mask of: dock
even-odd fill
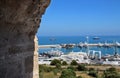
[[[86,43],[72,44],[62,44],[48,45],[39,45],[39,48],[68,48],[79,47],[83,48],[81,47],[119,47],[120,49],[120,43],[116,42],[117,43]]]
[[[120,43],[116,42],[117,43],[80,43],[75,46],[82,47],[88,47],[86,46],[93,47],[120,47]]]
[[[54,44],[56,45],[39,45],[38,48],[60,48],[62,47],[58,44]]]

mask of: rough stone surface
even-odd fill
[[[38,78],[38,60],[37,45],[36,38],[34,41],[35,35],[39,26],[40,20],[41,22],[41,18],[50,2],[50,0],[0,0],[0,78]]]

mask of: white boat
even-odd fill
[[[120,47],[120,43],[118,42],[114,43],[117,44],[115,45]]]
[[[104,62],[103,60],[103,64],[110,65],[120,65],[120,59],[116,58],[115,58],[111,61],[110,62],[107,58]]]
[[[60,56],[64,54],[63,52],[57,49],[58,50],[53,50],[52,48],[52,50],[47,52],[47,54],[51,55],[52,56]]]
[[[94,40],[99,40],[101,38],[97,37],[93,37]]]
[[[120,61],[104,61],[103,64],[106,65],[104,64],[109,65],[120,65]]]

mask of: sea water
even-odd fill
[[[80,42],[85,43],[83,42],[94,43],[106,43],[104,42],[109,43],[113,43],[117,42],[115,41],[120,42],[120,36],[99,36],[99,39],[92,39],[96,36],[88,36],[88,38],[85,37],[87,36],[38,36],[38,41],[39,45],[43,45],[56,44],[68,44],[72,43],[75,44],[79,44]],[[120,48],[115,49],[115,47],[105,48],[107,47],[89,47],[90,51],[91,50],[101,51],[102,53],[102,55],[110,54],[111,55],[115,53],[115,51],[116,49],[119,55],[120,53]],[[72,51],[74,52],[78,52],[83,51],[81,52],[85,52],[88,50],[86,48],[82,48],[74,47],[75,48],[66,49],[64,48],[58,49],[65,53],[68,53]],[[52,49],[39,49],[38,52],[41,53],[46,52]]]

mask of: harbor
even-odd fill
[[[51,48],[51,50],[47,52],[41,53],[39,56],[39,64],[50,64],[51,61],[55,59],[57,59],[65,61],[66,61],[69,65],[72,60],[76,60],[78,63],[93,64],[98,64],[113,65],[120,65],[120,55],[118,53],[117,49],[120,48],[120,44],[119,42],[113,43],[85,43],[87,42],[83,43],[80,42],[79,44],[64,44],[48,45],[40,45],[39,47],[40,49],[45,48]],[[109,54],[107,55],[102,55],[102,53],[104,53],[99,50],[91,50],[90,47],[97,47],[112,48],[110,47],[115,48],[114,50],[114,54],[110,55]],[[63,54],[65,53],[59,50],[59,49],[63,48],[67,49],[71,49],[75,47],[82,48],[86,48],[86,51],[82,52],[84,51],[80,51],[76,52],[72,51],[66,54]]]
[[[78,63],[81,64],[81,63],[84,64],[94,64],[111,65],[118,65],[119,67],[120,63],[120,57],[119,53],[120,49],[120,45],[119,41],[108,42],[108,41],[101,42],[99,37],[95,37],[92,39],[91,40],[93,41],[90,41],[90,38],[87,36],[88,37],[84,38],[84,41],[80,41],[76,43],[61,43],[60,41],[59,45],[56,41],[56,43],[54,42],[58,39],[52,38],[52,41],[50,37],[50,42],[51,42],[53,43],[46,45],[48,44],[40,45],[38,46],[40,51],[39,56],[39,64],[50,64],[51,61],[55,59],[61,60],[64,61],[66,61],[69,65],[73,59],[74,60]],[[79,38],[74,38],[77,39]],[[107,39],[108,40],[111,38]],[[43,52],[42,50],[43,48]]]

